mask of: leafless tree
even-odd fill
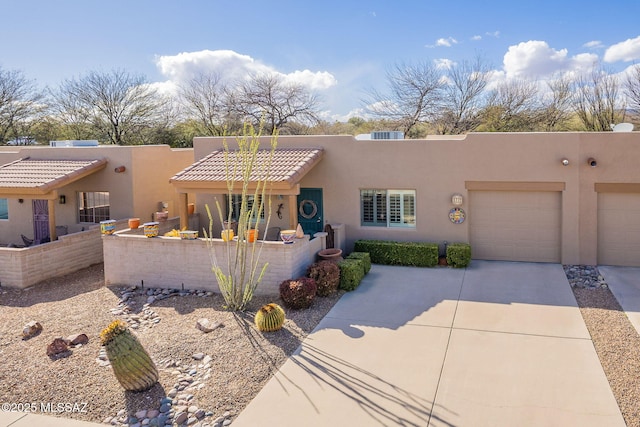
[[[123,70],[116,70],[109,72],[97,72],[93,71],[78,79],[73,79],[63,82],[58,92],[59,98],[68,101],[68,105],[83,115],[87,113],[93,127],[112,144],[137,144],[144,143],[143,135],[145,131],[158,125],[163,119],[165,112],[166,100],[159,96],[156,90],[148,84],[143,76],[133,75]],[[68,113],[72,115],[77,113]]]
[[[625,94],[629,108],[635,120],[640,120],[640,65],[636,65],[631,68],[629,75],[627,74],[623,84]]]
[[[243,120],[248,119],[255,125],[264,120],[263,132],[269,133],[276,129],[282,134],[290,133],[286,126],[293,121],[300,123],[312,125],[318,122],[318,105],[319,101],[316,95],[312,93],[302,84],[285,82],[283,78],[276,74],[256,74],[251,76],[249,80],[239,83],[229,98],[229,104],[233,106],[233,113]]]
[[[536,129],[536,119],[538,108],[537,102],[538,96],[538,91],[536,83],[529,81],[516,79],[503,82],[489,94],[487,105],[483,113],[483,131],[504,132],[514,132],[531,131]]]
[[[574,97],[572,106],[577,116],[587,131],[611,131],[611,124],[617,123],[621,116],[620,111],[624,110],[619,97],[619,83],[615,75],[607,73],[600,66],[594,66],[591,72],[577,77],[574,82]]]
[[[207,135],[214,136],[223,136],[225,132],[225,125],[229,115],[228,90],[220,74],[215,73],[200,73],[187,82],[179,88],[179,93],[182,104],[187,114],[187,118],[192,118],[198,121]]]
[[[537,121],[542,131],[548,132],[566,130],[566,125],[571,117],[571,103],[572,99],[571,84],[571,79],[566,76],[559,76],[547,82],[549,91],[547,95],[543,97]]]
[[[46,110],[46,106],[43,102],[44,97],[42,92],[38,89],[33,81],[27,79],[22,72],[18,71],[6,70],[0,68],[0,143],[4,143],[11,138],[16,138],[29,137],[29,130],[41,113]]]
[[[462,134],[475,130],[480,124],[485,90],[488,83],[490,69],[484,62],[481,57],[476,57],[473,62],[464,61],[454,65],[448,69],[441,110],[434,124],[437,134]]]
[[[365,108],[377,118],[390,121],[396,124],[397,129],[408,135],[417,123],[430,121],[434,118],[442,99],[443,78],[441,74],[433,64],[425,62],[415,65],[401,63],[396,65],[385,74],[388,86],[388,92],[382,93],[374,89],[369,90],[367,96],[364,100]]]
[[[92,125],[92,108],[81,101],[80,97],[75,94],[75,82],[71,81],[64,81],[56,90],[50,90],[51,101],[51,109],[56,120],[63,125],[66,131],[72,139],[92,139],[97,137],[96,132]]]

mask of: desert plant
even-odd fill
[[[270,303],[261,307],[256,314],[254,318],[255,325],[260,331],[267,332],[275,331],[281,329],[285,320],[285,313],[281,306],[274,303]]]
[[[232,206],[233,194],[240,194],[240,203],[237,220],[237,240],[226,240],[226,268],[222,267],[218,261],[211,239],[213,235],[213,217],[208,205],[205,206],[209,219],[209,230],[203,230],[207,242],[213,270],[227,309],[234,311],[244,310],[253,297],[255,290],[264,276],[268,263],[260,264],[261,243],[249,239],[249,231],[258,228],[260,213],[266,209],[268,213],[264,227],[268,229],[271,216],[270,197],[266,190],[270,177],[271,164],[277,143],[277,131],[273,133],[269,150],[260,150],[260,140],[262,125],[257,131],[252,125],[245,123],[242,135],[236,137],[237,149],[231,150],[226,138],[223,142],[228,206]],[[215,202],[220,224],[225,223],[220,202],[216,198]],[[228,209],[226,223],[233,223],[232,210]],[[256,203],[249,203],[251,197]],[[265,209],[265,201],[270,205]]]
[[[125,323],[117,319],[100,333],[101,344],[105,347],[106,352],[114,373],[120,384],[128,391],[143,391],[149,389],[158,382],[158,370],[149,355],[138,340],[130,331]]]
[[[307,270],[307,276],[308,276],[316,281],[317,289],[316,295],[324,297],[331,295],[337,291],[340,279],[340,270],[337,264],[331,261],[319,261],[309,266]]]
[[[301,278],[290,280],[286,280],[281,283],[279,288],[280,292],[280,296],[286,306],[290,308],[297,309],[308,308],[312,303],[317,291],[317,286],[314,279],[307,277],[299,277]]]
[[[340,269],[340,281],[339,288],[346,291],[351,291],[356,289],[364,276],[364,267],[361,259],[345,259],[337,263]]]

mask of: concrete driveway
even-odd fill
[[[474,261],[468,269],[426,269],[375,265],[356,291],[345,295],[307,338],[296,352],[232,424],[237,427],[276,424],[280,426],[512,426],[625,426],[624,422],[599,361],[561,265]]]

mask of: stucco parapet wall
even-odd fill
[[[186,240],[176,237],[160,236],[149,238],[138,232],[134,235],[126,230],[102,237],[104,257],[105,281],[106,285],[143,286],[152,288],[197,289],[220,293],[212,268],[213,255],[220,266],[226,271],[228,244],[233,255],[234,243],[215,238],[211,239],[199,238],[192,240]],[[259,270],[265,263],[269,264],[262,281],[256,291],[256,295],[264,295],[275,296],[279,295],[279,286],[282,281],[304,275],[308,266],[315,261],[317,253],[321,250],[319,239],[310,240],[308,235],[301,239],[296,239],[295,244],[286,244],[282,242],[260,241],[256,242],[256,252],[261,248]]]

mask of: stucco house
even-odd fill
[[[0,286],[26,287],[46,278],[67,273],[103,261],[103,254],[99,223],[104,220],[117,220],[120,228],[127,227],[127,218],[138,217],[143,221],[152,221],[155,212],[166,209],[172,216],[180,198],[168,181],[171,176],[191,163],[193,158],[192,149],[173,150],[166,145],[154,146],[22,147],[0,147]]]
[[[279,136],[275,157],[276,171],[271,184],[270,227],[291,228],[300,222],[307,237],[293,245],[265,241],[262,255],[269,268],[258,293],[277,293],[278,282],[301,275],[324,244],[321,235],[327,224],[340,231],[334,245],[349,253],[357,239],[372,239],[438,242],[443,249],[447,242],[470,242],[474,259],[561,263],[570,264],[640,266],[640,139],[640,132],[604,132],[600,133],[479,133],[462,136],[435,136],[420,140],[358,140],[351,136]],[[123,235],[104,239],[106,279],[108,283],[146,284],[171,287],[217,289],[210,267],[210,254],[203,240],[183,242],[175,238],[143,239]],[[194,139],[194,163],[172,177],[170,181],[179,194],[180,225],[191,224],[193,218],[187,216],[187,201],[194,197],[200,230],[209,227],[204,208],[219,201],[226,213],[234,207],[225,205],[224,165],[220,161],[224,137]],[[224,258],[224,242],[215,238],[215,257]],[[213,237],[218,236],[224,225],[214,218]],[[146,251],[164,254],[163,258],[151,259],[142,255]],[[180,259],[180,270],[168,264],[163,259]],[[266,221],[261,221],[261,236],[265,233]],[[263,147],[269,147],[269,138],[265,136]]]
[[[328,224],[342,225],[344,229],[343,249],[350,252],[356,239],[446,242],[470,242],[474,259],[639,266],[640,259],[640,132],[604,132],[600,133],[474,133],[463,136],[432,136],[422,140],[357,140],[351,136],[279,136],[277,150],[322,150],[322,158],[296,180],[293,192],[273,193],[282,215],[274,217],[272,224],[286,228],[299,221],[310,236]],[[222,148],[223,137],[194,139],[194,154],[196,163]],[[197,193],[195,197],[198,211],[214,201],[215,194]],[[178,192],[182,184],[175,182]]]

